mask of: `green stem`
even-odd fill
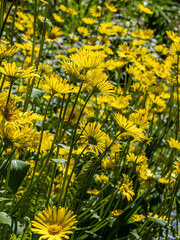
[[[0,93],[2,91],[3,87],[6,77],[6,75],[4,75],[1,85],[0,89]]]
[[[180,56],[178,53],[177,66],[177,73],[176,77],[177,83],[177,113],[176,128],[176,133],[175,137],[177,141],[179,129],[179,119],[180,113],[179,115],[180,108],[179,93],[179,86],[178,81],[179,83],[178,79],[179,69],[179,56]]]
[[[35,0],[34,3],[34,15],[33,30],[33,42],[32,51],[31,55],[32,53],[31,58],[31,67],[33,64],[34,54],[35,46],[36,32],[36,26],[37,12],[37,0]]]
[[[48,109],[50,105],[51,100],[53,96],[54,95],[52,95],[49,100],[48,104],[46,108],[46,113],[45,111],[44,119],[42,124],[42,128],[40,138],[39,144],[38,151],[36,158],[35,165],[34,167],[32,176],[29,186],[28,186],[26,191],[23,196],[16,205],[10,212],[11,215],[15,213],[17,210],[22,204],[25,200],[32,188],[33,188],[34,184],[34,178],[38,162],[39,162],[39,157],[41,146],[43,136],[43,132],[45,127],[45,122]]]
[[[61,190],[59,199],[58,203],[58,207],[61,202],[62,197],[64,190],[65,185],[67,177],[68,170],[70,163],[70,161],[74,145],[75,138],[77,130],[79,123],[80,120],[84,110],[89,100],[93,94],[93,91],[92,91],[86,100],[85,104],[84,104],[79,116],[75,127],[73,135],[70,149],[68,158],[67,163],[66,169],[63,181],[62,189]],[[63,201],[63,205],[65,202],[66,195],[67,191],[67,188],[66,188]]]
[[[6,107],[9,101],[12,88],[13,84],[13,81],[11,81],[9,90],[6,104]]]
[[[66,125],[66,127],[65,127],[63,132],[61,136],[60,137],[59,142],[61,140],[64,135],[67,128],[71,119],[72,115],[78,99],[79,97],[79,95],[81,91],[83,83],[82,82],[77,95],[72,109]],[[70,99],[70,94],[69,97],[64,111],[63,117],[64,119],[66,111],[65,110],[66,110]]]
[[[49,200],[51,195],[53,184],[54,179],[56,174],[56,167],[57,165],[54,161],[54,165],[51,179],[51,184],[49,190],[48,196],[47,199],[45,207],[46,205],[46,209],[47,208],[49,204]]]
[[[17,1],[19,0],[14,0],[10,6],[7,13],[4,21],[1,28],[0,33],[0,39],[1,39],[5,25],[8,17],[12,8],[16,1]],[[1,0],[1,2],[2,4],[2,0]],[[3,19],[3,16],[2,17]]]
[[[43,51],[43,47],[45,38],[46,29],[47,25],[46,20],[49,15],[51,2],[52,1],[48,0],[48,3],[46,7],[45,17],[43,26],[42,35],[40,46],[40,48],[37,62],[36,67],[37,71],[38,69],[38,68],[41,56]],[[35,81],[35,77],[34,79],[33,77],[32,82],[30,86],[30,82],[28,82],[29,84],[27,91],[27,92],[24,105],[24,111],[26,111],[28,106],[29,99],[30,99],[33,87]],[[32,39],[35,41],[35,38]],[[34,35],[34,32],[33,33]],[[31,59],[32,61],[32,58]]]
[[[14,26],[16,15],[18,5],[18,1],[17,0],[15,7],[13,18],[11,29],[11,41],[10,39],[11,46],[13,44],[14,30]]]

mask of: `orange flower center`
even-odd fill
[[[50,225],[48,229],[48,233],[51,235],[58,235],[62,230],[62,226],[60,225]]]
[[[129,189],[127,185],[125,183],[124,187],[124,191],[127,192],[129,191]]]

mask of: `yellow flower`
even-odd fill
[[[167,55],[169,51],[168,52],[168,48],[163,46],[164,45],[157,45],[154,47],[157,52],[162,55]]]
[[[34,141],[34,137],[37,135],[34,132],[35,130],[32,125],[28,125],[20,126],[17,125],[12,122],[1,122],[0,125],[0,137],[2,137],[6,146],[13,146],[19,148],[28,147],[32,148],[31,147],[37,146],[39,142],[38,141]]]
[[[118,49],[117,53],[120,58],[126,58],[128,60],[132,60],[130,59],[134,58],[135,54],[134,50],[135,50],[133,46],[129,46],[125,43],[126,44],[122,44],[118,46],[121,50],[119,51]]]
[[[46,76],[45,74],[46,83],[43,87],[46,92],[52,95],[57,94],[65,94],[69,93],[73,91],[73,86],[67,83],[68,80],[67,79],[63,79],[59,76],[55,74],[51,74],[50,76]]]
[[[52,14],[55,20],[55,21],[63,23],[64,21],[58,14],[54,13]]]
[[[105,5],[111,12],[117,12],[117,8],[111,3],[108,1],[107,2],[106,0]]]
[[[108,35],[109,36],[116,35],[116,32],[112,29],[113,25],[113,23],[112,22],[108,22],[106,23],[101,23],[98,29],[98,31],[102,34]]]
[[[115,166],[115,159],[109,158],[105,158],[103,159],[102,160],[102,167],[105,169],[112,169],[113,170]]]
[[[150,14],[154,14],[153,13],[149,8],[145,7],[141,4],[138,4],[138,8],[142,11],[146,13],[152,15]]]
[[[42,2],[46,4],[48,4],[48,2],[44,0],[39,0]]]
[[[129,101],[130,99],[126,97],[122,96],[118,96],[120,97],[112,97],[108,103],[109,105],[110,106],[117,109],[121,109],[125,108],[129,105]]]
[[[96,19],[90,18],[82,18],[82,21],[86,24],[90,24],[90,25],[95,23],[96,21]]]
[[[108,177],[102,173],[101,175],[96,177],[96,179],[105,183],[109,180],[109,177]]]
[[[147,29],[143,30],[135,30],[131,32],[131,35],[134,37],[138,37],[146,40],[147,39],[152,38],[154,35],[154,31],[150,29]]]
[[[107,81],[107,77],[106,74],[101,71],[93,70],[95,71],[90,71],[86,74],[89,76],[89,82],[88,82],[90,86],[89,87],[93,89],[91,90],[95,93],[99,93],[105,95],[111,95],[115,93],[114,88],[114,87],[110,81]]]
[[[73,225],[77,223],[76,219],[76,215],[73,215],[73,211],[69,210],[67,209],[69,208],[59,207],[57,210],[56,206],[53,206],[53,208],[48,207],[42,212],[44,213],[40,213],[36,216],[34,221],[32,221],[33,228],[31,228],[32,231],[42,235],[39,239],[40,240],[44,239],[51,240],[58,240],[69,239],[68,234],[73,234],[72,230],[77,228]]]
[[[175,42],[180,42],[180,37],[178,36],[177,35],[177,34],[172,31],[168,30],[170,31],[166,31],[166,33],[171,40]]]
[[[77,121],[79,117],[80,113],[80,111],[78,107],[76,105],[74,109],[70,120],[71,124],[75,124]],[[68,106],[64,117],[64,121],[68,121],[69,118],[73,107],[71,104],[70,106]],[[60,109],[59,108],[58,113],[60,113]],[[62,114],[64,114],[64,110],[63,109]]]
[[[34,72],[34,67],[30,67],[25,70],[21,68],[17,68],[15,62],[11,63],[3,63],[3,67],[0,67],[0,72],[7,76],[8,77],[9,77],[11,81],[14,81],[20,78],[38,77],[39,77],[39,75],[35,73]]]
[[[141,214],[139,215],[140,214],[135,214],[133,217],[133,222],[138,222],[144,219],[145,217],[145,216]]]
[[[78,14],[77,11],[71,8],[67,8],[66,6],[61,4],[59,8],[61,11],[68,13],[72,15],[77,15]]]
[[[133,122],[126,120],[128,119],[123,116],[124,115],[117,113],[119,114],[115,114],[115,118],[117,122],[120,127],[120,131],[122,132],[120,136],[120,137],[125,136],[131,136],[135,138],[136,140],[140,140],[144,138],[143,130],[141,128],[137,128],[135,124]]]
[[[1,40],[0,43],[0,62],[4,60],[6,58],[12,56],[16,51],[17,53],[18,48],[15,47],[10,45],[5,42]]]
[[[92,149],[98,153],[98,151],[101,152],[103,152],[105,148],[105,144],[106,134],[100,130],[101,125],[98,123],[97,125],[95,121],[94,123],[89,123],[85,128],[82,134],[81,139],[85,140],[84,141],[90,145],[91,149]],[[81,125],[81,130],[79,130],[80,133],[83,129],[84,127],[84,124]]]
[[[122,197],[123,199],[127,198],[128,201],[131,201],[133,196],[135,195],[135,194],[133,190],[133,182],[128,179],[127,175],[123,174],[123,178],[122,181],[119,181],[120,189],[120,193],[121,191]]]
[[[146,111],[142,112],[144,111],[138,111],[135,113],[131,113],[129,117],[129,120],[135,124],[136,124],[137,127],[142,127],[140,128],[145,130],[149,125],[148,113]]]
[[[168,218],[165,216],[160,216],[160,218],[158,214],[155,214],[151,212],[149,212],[149,216],[151,216],[155,218],[158,218],[165,221],[168,221]]]
[[[88,189],[87,192],[89,194],[97,195],[100,191],[96,189]]]
[[[83,68],[88,70],[89,69],[95,68],[102,63],[105,57],[105,56],[104,52],[100,51],[92,51],[88,49],[82,48],[84,49],[80,49],[77,53],[71,55],[70,58],[78,67]]]
[[[106,68],[110,71],[117,69],[119,69],[125,66],[128,62],[117,60],[110,59],[108,60],[107,60],[105,64],[105,68]]]
[[[102,13],[102,9],[101,6],[97,5],[98,6],[95,5],[91,7],[90,10],[92,16],[95,17],[100,17]]]
[[[150,169],[146,168],[142,169],[144,168],[140,168],[139,173],[139,180],[143,188],[147,188],[154,187],[156,183],[156,178],[155,176]]]
[[[143,168],[146,168],[146,170],[148,166],[147,162],[148,160],[146,156],[144,155],[136,155],[133,153],[129,153],[126,158],[128,163],[131,163],[136,166],[136,171],[138,171]]]
[[[82,35],[83,37],[87,37],[89,34],[88,29],[84,27],[78,27],[77,30],[81,36]]]
[[[46,40],[49,42],[53,41],[57,39],[61,36],[62,32],[59,27],[54,26],[48,35],[47,33],[46,36]]]
[[[123,210],[117,209],[118,210],[113,210],[111,213],[112,216],[118,216],[122,214],[123,212]]]
[[[174,148],[180,150],[180,143],[178,142],[179,141],[172,138],[169,138],[171,139],[167,141],[169,144],[170,148]]]
[[[61,64],[64,69],[69,76],[70,77],[70,81],[73,82],[87,82],[88,78],[86,75],[86,71],[81,71],[83,70],[74,63],[74,62],[67,58],[65,58],[65,60],[64,58],[62,62],[61,60]]]

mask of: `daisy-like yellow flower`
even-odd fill
[[[99,175],[95,178],[99,181],[101,181],[105,183],[109,180],[109,177],[108,177],[102,173],[99,177]]]
[[[61,61],[62,68],[64,68],[64,69],[69,76],[70,77],[70,81],[73,82],[85,82],[89,79],[88,78],[86,74],[86,71],[84,71],[74,63],[74,62],[67,58],[66,58]]]
[[[170,31],[166,31],[166,33],[171,40],[175,42],[180,42],[180,38],[175,32],[168,30]]]
[[[29,125],[27,124],[21,127],[16,124],[15,124],[12,122],[1,122],[0,125],[0,136],[3,140],[6,146],[13,146],[19,148],[29,147],[32,148],[38,145],[38,139],[36,142],[34,137],[36,136],[35,131],[35,130],[32,125]]]
[[[53,41],[57,39],[61,36],[62,32],[59,27],[54,26],[48,35],[47,33],[46,36],[46,40],[49,42]]]
[[[121,50],[118,50],[117,53],[120,58],[124,58],[130,61],[131,59],[135,57],[135,50],[134,46],[132,46],[130,45],[129,47],[127,43],[123,44],[122,44],[118,46]]]
[[[73,85],[68,84],[67,81],[68,81],[67,79],[63,79],[59,76],[55,74],[51,74],[50,76],[45,75],[46,83],[43,87],[46,92],[51,95],[58,94],[65,94],[69,93],[73,91]]]
[[[125,136],[123,137],[127,136],[131,136],[135,138],[136,140],[140,140],[144,138],[143,129],[139,128],[138,129],[134,123],[130,121],[125,117],[121,114],[117,113],[116,115],[115,113],[115,118],[117,122],[120,127],[121,132],[122,132],[120,136],[120,137]]]
[[[138,4],[138,7],[139,9],[147,14],[151,14],[150,15],[154,13],[148,8],[141,4]]]
[[[48,207],[42,212],[44,213],[40,213],[36,216],[34,221],[32,221],[33,228],[31,228],[32,231],[42,235],[39,239],[40,240],[44,239],[49,240],[58,240],[69,239],[68,235],[74,233],[71,231],[77,227],[73,225],[77,223],[76,219],[76,215],[74,215],[73,211],[69,210],[67,209],[69,208],[59,207],[57,210],[56,206],[53,206],[53,208]]]
[[[141,214],[139,214],[141,215],[137,214],[133,216],[133,222],[139,222],[145,218],[145,216]]]
[[[134,37],[139,37],[139,38],[147,40],[148,39],[153,37],[154,35],[154,31],[150,29],[146,29],[144,30],[135,30],[131,32],[131,35]]]
[[[123,212],[123,210],[117,209],[118,210],[113,210],[111,213],[112,216],[118,216],[122,214]]]
[[[88,189],[87,192],[88,194],[97,195],[100,191],[96,189]]]
[[[153,172],[150,169],[146,168],[142,168],[142,166],[139,170],[139,181],[141,184],[143,188],[150,188],[155,186],[156,182],[156,177]]]
[[[113,170],[115,166],[115,159],[109,158],[105,157],[107,158],[102,159],[102,167],[105,169],[112,169]]]
[[[131,201],[133,196],[135,195],[135,194],[133,190],[133,182],[128,180],[130,179],[124,174],[123,175],[123,180],[119,182],[120,190],[123,199],[127,198],[128,201]]]
[[[90,10],[92,16],[95,17],[100,17],[102,14],[102,7],[98,5],[97,6],[95,5],[91,7]]]
[[[39,75],[35,73],[34,72],[34,67],[30,67],[25,70],[21,68],[16,67],[16,66],[15,62],[11,63],[3,63],[3,67],[0,67],[0,72],[7,76],[11,81],[14,81],[20,78],[38,77],[39,77]]]
[[[129,120],[135,124],[136,124],[137,127],[141,127],[140,128],[145,130],[149,125],[149,121],[148,114],[145,110],[143,111],[138,111],[134,113],[131,113],[129,117]]]
[[[157,45],[153,48],[161,55],[167,55],[169,53],[168,48],[162,45]]]
[[[115,93],[114,87],[109,80],[108,82],[106,74],[99,70],[95,70],[93,71],[89,71],[87,75],[89,76],[89,83],[90,87],[94,93],[99,93],[105,95],[111,95]]]
[[[83,48],[76,53],[71,55],[70,58],[77,66],[83,68],[87,70],[98,67],[103,61],[105,57],[105,55],[103,51],[92,51],[88,49]]]
[[[60,10],[69,14],[73,15],[77,15],[78,14],[77,11],[71,8],[67,8],[66,6],[61,4],[59,8]]]
[[[106,0],[105,5],[111,12],[117,12],[117,8],[111,3],[108,1],[107,2]]]
[[[63,23],[64,21],[58,14],[54,13],[52,14],[54,19],[55,19],[55,21]]]
[[[169,138],[171,139],[167,141],[169,144],[170,148],[174,148],[180,150],[180,143],[178,142],[179,141],[172,138]]]
[[[2,62],[6,57],[10,57],[11,56],[15,53],[17,52],[18,48],[15,47],[10,45],[3,41],[0,41],[0,62]]]
[[[85,27],[78,27],[77,30],[81,36],[82,35],[83,37],[87,37],[89,34],[88,29]]]
[[[89,144],[92,149],[98,154],[98,150],[100,152],[104,151],[105,147],[105,144],[106,134],[100,130],[101,126],[99,123],[97,125],[95,121],[94,123],[89,123],[85,128],[81,137],[85,142]],[[83,130],[84,126],[84,124],[82,124],[80,132]]]
[[[82,20],[85,24],[89,24],[90,25],[95,23],[96,21],[96,19],[92,18],[82,18]]]

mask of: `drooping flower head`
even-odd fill
[[[38,77],[40,76],[34,72],[34,67],[30,67],[25,70],[16,66],[15,62],[12,63],[3,63],[3,67],[0,67],[0,72],[4,74],[6,76],[12,81],[14,81],[20,78]]]
[[[46,84],[42,87],[44,87],[44,90],[48,93],[52,95],[57,94],[65,94],[69,93],[73,91],[73,86],[69,84],[68,85],[67,79],[63,79],[59,76],[55,74],[51,74],[50,76],[46,76],[45,74]]]
[[[11,56],[16,52],[17,52],[18,48],[15,47],[10,45],[3,41],[0,41],[0,62],[2,62],[6,57],[10,57]]]
[[[76,53],[71,55],[70,58],[78,67],[83,68],[89,70],[89,69],[93,69],[97,67],[102,63],[105,57],[105,55],[103,51],[94,51],[87,49],[81,49]]]

